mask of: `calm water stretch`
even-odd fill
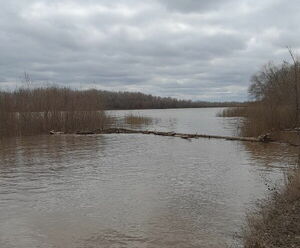
[[[178,138],[135,134],[113,134],[92,136],[39,136],[5,140],[0,143],[0,248],[47,248],[140,247],[158,248],[169,247],[220,247],[241,246],[239,235],[245,220],[246,213],[254,207],[257,200],[266,197],[270,192],[268,188],[279,187],[283,181],[283,172],[296,163],[297,149],[285,145],[273,144],[246,143],[234,141],[199,139],[189,141]],[[119,118],[129,113],[155,118],[149,127],[138,126],[134,128],[156,130],[225,135],[236,135],[236,119],[215,117],[219,109],[200,109],[112,111],[109,113]]]

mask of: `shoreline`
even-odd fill
[[[278,191],[273,192],[269,199],[263,200],[265,202],[260,206],[258,206],[257,210],[249,215],[247,219],[247,225],[244,231],[243,238],[245,248],[286,248],[288,247],[293,248],[300,247],[300,168],[296,168],[292,173],[287,176],[287,181],[283,188]]]

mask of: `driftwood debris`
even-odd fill
[[[51,135],[55,135],[64,134],[64,132],[57,132],[53,130],[51,130],[50,133]]]
[[[157,131],[141,130],[137,130],[121,128],[109,128],[105,129],[98,129],[91,131],[79,131],[74,134],[82,135],[101,134],[134,134],[132,133],[139,134],[143,134],[165,136],[175,137],[179,137],[183,139],[202,138],[214,139],[218,139],[242,141],[257,142],[262,142],[266,143],[271,141],[268,134],[267,135],[259,136],[258,138],[252,137],[242,137],[220,136],[216,135],[194,134],[187,134],[183,133],[167,132]],[[50,134],[62,134],[62,132],[57,132],[51,131]]]

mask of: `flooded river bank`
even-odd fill
[[[147,136],[140,134],[109,134],[92,136],[36,136],[1,140],[0,152],[0,247],[7,248],[57,247],[61,248],[76,247],[225,247],[234,244],[240,247],[239,233],[243,225],[247,211],[252,208],[257,200],[266,197],[270,189],[282,185],[284,172],[296,163],[297,148],[276,144],[262,144],[200,139],[190,141],[169,137]],[[172,131],[186,133],[200,133],[222,135],[236,135],[236,119],[215,117],[219,109],[210,109],[188,109],[113,111],[109,113],[119,118],[129,113],[154,118],[150,126],[136,126],[159,131]]]

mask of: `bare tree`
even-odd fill
[[[25,70],[24,75],[24,83],[26,88],[30,88],[32,85],[32,81],[30,76]]]
[[[295,107],[296,111],[295,122],[295,127],[297,127],[299,123],[299,98],[298,93],[299,95],[298,86],[298,62],[294,55],[294,54],[291,48],[289,47],[287,47],[291,57],[293,61],[294,75],[294,79],[295,97]]]

